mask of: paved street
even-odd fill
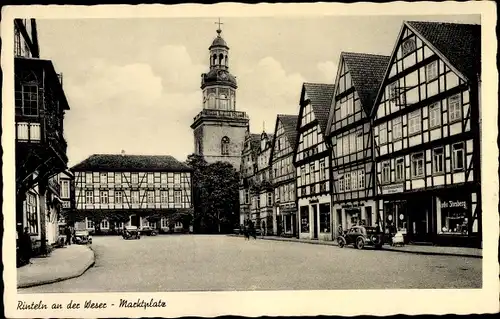
[[[143,237],[139,240],[124,240],[120,237],[95,237],[92,247],[96,255],[96,265],[87,271],[83,276],[58,283],[18,290],[23,293],[60,292],[112,292],[125,291],[130,292],[167,291],[249,290],[339,289],[430,288],[481,288],[481,259],[449,256],[433,256],[394,252],[356,249],[275,241],[257,240],[246,241],[240,237],[197,235],[165,235],[153,237]]]

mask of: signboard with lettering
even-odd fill
[[[441,204],[441,208],[462,208],[467,209],[467,206],[466,201],[443,201]]]
[[[392,184],[394,185],[390,185],[382,186],[382,194],[391,194],[400,193],[404,191],[404,187],[403,184]]]

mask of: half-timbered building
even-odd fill
[[[252,203],[253,210],[251,219],[256,227],[260,229],[263,235],[272,234],[273,232],[273,213],[274,191],[271,182],[271,169],[270,164],[271,144],[273,136],[274,135],[263,132],[260,135],[259,147],[257,151],[255,170],[254,184],[251,189]]]
[[[335,229],[340,233],[354,225],[374,225],[378,222],[375,195],[375,172],[372,153],[372,130],[370,118],[374,100],[379,88],[389,61],[389,56],[358,53],[341,52],[340,59],[336,80],[335,95],[332,102],[332,106],[326,131],[330,143],[332,147],[332,186],[334,225]]]
[[[385,225],[404,234],[407,241],[479,245],[481,237],[480,145],[479,122],[480,43],[481,35],[479,25],[408,21],[403,24],[374,107],[374,135],[376,143],[376,161],[380,212],[384,215]]]
[[[271,146],[272,150],[270,155],[271,177],[271,182],[274,189],[273,232],[274,234],[286,236],[297,236],[297,231],[296,219],[297,210],[295,194],[296,174],[296,170],[293,164],[293,152],[295,147],[297,131],[296,132],[298,115],[288,115],[278,114],[276,121],[273,141]]]
[[[123,155],[93,155],[70,169],[75,174],[75,219],[80,221],[77,227],[103,233],[118,230],[128,225],[140,228],[146,226],[165,232],[175,229],[187,231],[191,227],[192,213],[192,197],[191,168],[185,164],[178,161],[171,156],[155,156]]]
[[[324,136],[328,120],[329,112],[334,92],[334,84],[303,83],[300,99],[300,109],[296,128],[297,134],[294,152],[294,165],[296,169],[297,180],[296,191],[297,204],[299,212],[299,238],[305,238],[327,240],[332,240],[331,196],[330,191],[330,171],[331,155]]]
[[[259,149],[260,141],[260,134],[252,134],[247,130],[245,137],[242,155],[240,170],[240,225],[245,225],[250,221],[252,216],[251,213],[254,212],[253,202],[251,192],[255,184],[255,177],[257,158],[257,153]]]
[[[70,108],[63,89],[61,74],[57,73],[51,60],[41,59],[37,34],[37,25],[35,19],[14,19],[14,79],[15,99],[14,103],[15,113],[16,199],[16,229],[19,234],[26,230],[31,236],[40,252],[45,252],[48,244],[52,244],[57,238],[57,216],[60,209],[60,188],[58,180],[58,175],[66,170],[68,159],[66,153],[67,145],[63,132],[64,113]]]

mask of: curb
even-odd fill
[[[90,250],[92,253],[92,257],[88,263],[79,271],[75,274],[72,274],[67,276],[54,278],[52,279],[35,282],[31,282],[23,284],[20,284],[16,287],[19,289],[27,288],[45,285],[63,281],[79,277],[83,275],[86,271],[95,265],[95,253],[91,247],[92,246],[87,246]]]
[[[385,248],[387,249],[382,248],[383,251],[394,252],[406,253],[424,255],[448,256],[458,257],[462,257],[475,258],[482,259],[482,256],[471,254],[446,253],[442,252],[434,252],[416,251],[412,251],[394,248]],[[333,246],[338,247],[335,243],[329,244],[325,242],[317,241],[318,242],[308,241],[299,241],[282,239],[276,238],[262,237],[258,237],[258,239],[285,242],[301,243],[306,244],[310,244],[328,246]],[[229,235],[235,237],[239,237],[241,236],[235,235]]]

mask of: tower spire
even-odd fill
[[[220,18],[218,18],[218,22],[215,22],[215,24],[218,24],[218,29],[215,31],[218,33],[219,37],[221,32],[222,32],[221,27],[221,25],[225,23],[220,22]]]

